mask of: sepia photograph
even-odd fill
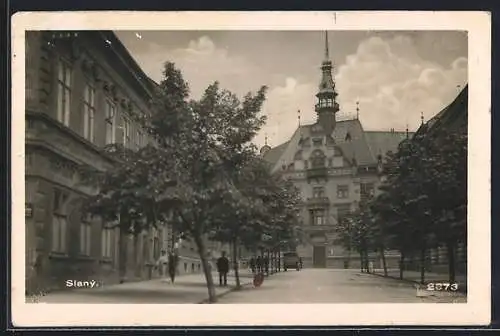
[[[13,86],[13,96],[24,97],[13,114],[22,125],[11,132],[25,152],[17,170],[24,192],[24,222],[14,214],[13,234],[24,246],[13,243],[13,257],[20,259],[16,269],[25,277],[12,279],[24,309],[54,310],[54,317],[66,312],[66,304],[79,309],[114,312],[104,303],[146,312],[147,305],[165,305],[169,315],[200,303],[195,309],[228,317],[232,324],[273,324],[262,312],[254,322],[235,313],[245,307],[254,315],[258,306],[286,314],[297,304],[333,304],[338,308],[355,303],[344,314],[369,310],[372,303],[398,311],[399,304],[408,304],[408,316],[421,316],[434,308],[444,316],[473,311],[481,304],[488,309],[480,316],[489,316],[489,250],[485,247],[487,270],[480,274],[485,263],[477,253],[489,238],[489,168],[471,160],[471,148],[488,150],[474,159],[489,162],[489,130],[477,128],[489,124],[489,96],[476,96],[489,85],[488,77],[472,76],[481,64],[469,61],[488,48],[471,48],[471,42],[481,35],[465,24],[467,16],[424,29],[406,24],[382,27],[360,17],[360,28],[347,27],[348,14],[326,15],[311,27],[290,26],[284,13],[274,13],[286,23],[269,28],[270,14],[262,16],[263,23],[238,26],[237,14],[223,16],[217,24],[186,25],[181,29],[160,25],[160,16],[134,15],[143,25],[126,26],[132,16],[120,18],[121,24],[93,27],[89,18],[63,25],[53,17],[30,29],[28,16],[18,16],[23,28],[12,31],[21,49],[12,49],[22,70],[15,74],[24,85]],[[403,318],[378,313],[378,324],[409,322]],[[475,129],[468,114],[470,105],[476,120]],[[489,54],[480,54],[489,65]],[[303,12],[304,19],[316,20]]]

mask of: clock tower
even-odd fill
[[[318,116],[317,121],[324,131],[326,136],[331,136],[336,124],[336,114],[339,110],[339,106],[336,100],[337,94],[335,90],[335,83],[332,76],[332,63],[329,57],[328,36],[328,32],[325,32],[325,57],[322,63],[321,70],[323,71],[318,93],[316,94],[317,102],[315,106],[315,110]]]

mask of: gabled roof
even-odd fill
[[[286,142],[276,147],[272,148],[265,153],[263,157],[264,159],[265,160],[274,165],[279,159],[289,143],[289,141]]]
[[[351,162],[354,158],[359,166],[368,165],[372,165],[377,163],[377,157],[380,153],[383,155],[389,151],[396,151],[400,142],[406,137],[406,132],[390,132],[364,131],[359,119],[338,121],[333,132],[332,136],[335,142],[335,146],[339,148],[346,159]],[[314,137],[313,126],[317,124],[301,125],[295,132],[289,141],[271,149],[264,155],[264,159],[272,164],[276,170],[278,162],[288,165],[293,159],[294,155],[298,149],[299,140]]]
[[[441,127],[449,127],[453,128],[462,127],[467,127],[468,109],[468,85],[466,85],[456,98],[451,103],[438,113],[426,123],[420,127],[417,133],[422,132],[426,130],[435,130]]]

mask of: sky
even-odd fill
[[[255,92],[263,85],[268,86],[268,94],[261,112],[269,119],[254,141],[259,147],[263,145],[267,136],[269,145],[276,146],[288,140],[297,128],[299,110],[302,124],[315,123],[314,105],[321,75],[320,66],[324,57],[325,31],[188,31],[119,31],[115,32],[132,56],[147,75],[157,82],[161,82],[163,65],[167,61],[174,62],[189,84],[192,98],[199,99],[207,86],[217,80],[222,87],[235,93],[240,97],[249,92]],[[340,106],[337,120],[352,118],[356,115],[356,101],[359,101],[359,118],[365,130],[405,130],[408,125],[410,131],[416,130],[421,122],[421,114],[428,120],[451,102],[467,82],[467,33],[458,31],[328,31],[330,58],[334,66],[333,72]]]

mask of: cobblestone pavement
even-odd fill
[[[203,274],[180,275],[176,280],[174,285],[162,279],[101,286],[91,289],[77,289],[50,293],[45,296],[27,299],[26,301],[32,303],[57,303],[74,304],[88,303],[92,304],[105,303],[113,303],[156,304],[163,303],[170,304],[185,303],[192,304],[199,303],[208,298],[208,292],[205,277]],[[213,272],[213,278],[216,285],[216,295],[222,295],[234,289],[235,279],[231,272],[228,277],[228,287],[218,287],[218,275]],[[250,283],[252,279],[248,272],[244,271],[241,277],[242,284]]]
[[[405,303],[438,302],[466,302],[466,296],[456,293],[432,293],[416,289],[416,285],[402,281],[359,272],[358,270],[312,269],[304,269],[300,271],[294,270],[273,275],[265,280],[260,288],[247,287],[241,291],[235,291],[219,299],[218,303],[226,304],[241,303]]]

